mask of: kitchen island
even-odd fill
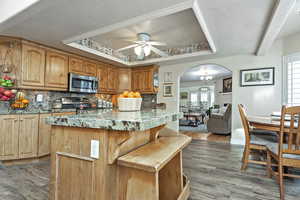
[[[189,194],[189,182],[182,172],[182,149],[190,143],[191,138],[185,136],[164,128],[167,123],[171,121],[175,121],[182,117],[182,113],[172,112],[167,112],[163,110],[152,110],[136,112],[121,112],[109,110],[99,110],[97,111],[77,115],[49,117],[46,122],[52,125],[51,142],[51,167],[50,190],[50,200],[82,199],[87,200],[184,200],[188,198]]]

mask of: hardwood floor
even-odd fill
[[[242,147],[218,142],[210,142],[198,140],[193,140],[191,144],[183,151],[183,163],[185,172],[191,180],[191,187],[192,192],[190,200],[250,200],[275,200],[279,199],[279,195],[278,186],[275,180],[266,177],[264,167],[251,165],[245,173],[240,171],[242,151]],[[0,166],[0,200],[47,200],[48,196],[49,168],[49,162],[40,162],[42,163],[17,166]],[[294,179],[286,179],[286,200],[300,200],[300,180]]]

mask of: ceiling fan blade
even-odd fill
[[[118,52],[126,50],[132,48],[139,46],[139,44],[132,44],[134,45],[130,45],[126,47],[121,48],[115,51],[117,51]]]
[[[168,55],[168,54],[162,51],[157,48],[150,45],[151,50],[155,53],[163,57],[167,57]]]
[[[155,41],[150,41],[146,43],[154,46],[166,46],[167,44],[163,42]]]

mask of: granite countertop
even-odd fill
[[[177,120],[184,115],[180,112],[170,112],[163,110],[147,110],[136,112],[121,112],[114,110],[98,110],[76,115],[61,116],[53,117],[48,117],[46,121],[48,124],[60,126],[65,126],[89,128],[95,128],[112,130],[129,131],[141,131],[150,129],[167,123],[168,122]]]
[[[26,110],[28,109],[22,110],[10,110],[6,109],[8,110],[0,110],[0,115],[5,115],[22,114],[42,114],[55,113],[72,112],[76,112],[76,109],[52,109],[48,110],[40,109],[30,109]]]

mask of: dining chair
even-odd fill
[[[264,161],[258,160],[250,159],[250,155],[254,153],[253,149],[254,150],[263,152],[263,153],[266,158],[267,151],[267,147],[265,146],[269,143],[273,143],[277,140],[276,137],[276,133],[272,132],[257,130],[254,129],[250,127],[249,120],[248,120],[245,108],[242,104],[239,104],[238,107],[240,114],[245,136],[245,143],[243,155],[242,162],[241,170],[245,170],[248,166],[249,163],[257,164],[262,165],[267,165],[267,161],[265,159]]]
[[[282,109],[280,123],[280,127],[279,140],[277,144],[267,144],[267,173],[269,177],[276,176],[277,180],[279,183],[280,195],[280,199],[284,200],[284,185],[283,178],[285,177],[300,178],[300,176],[295,174],[290,173],[290,171],[283,169],[287,167],[300,168],[300,129],[299,122],[300,106],[289,107],[283,106]],[[278,165],[277,170],[274,170],[271,165],[275,163]],[[290,119],[287,121],[286,119]]]

